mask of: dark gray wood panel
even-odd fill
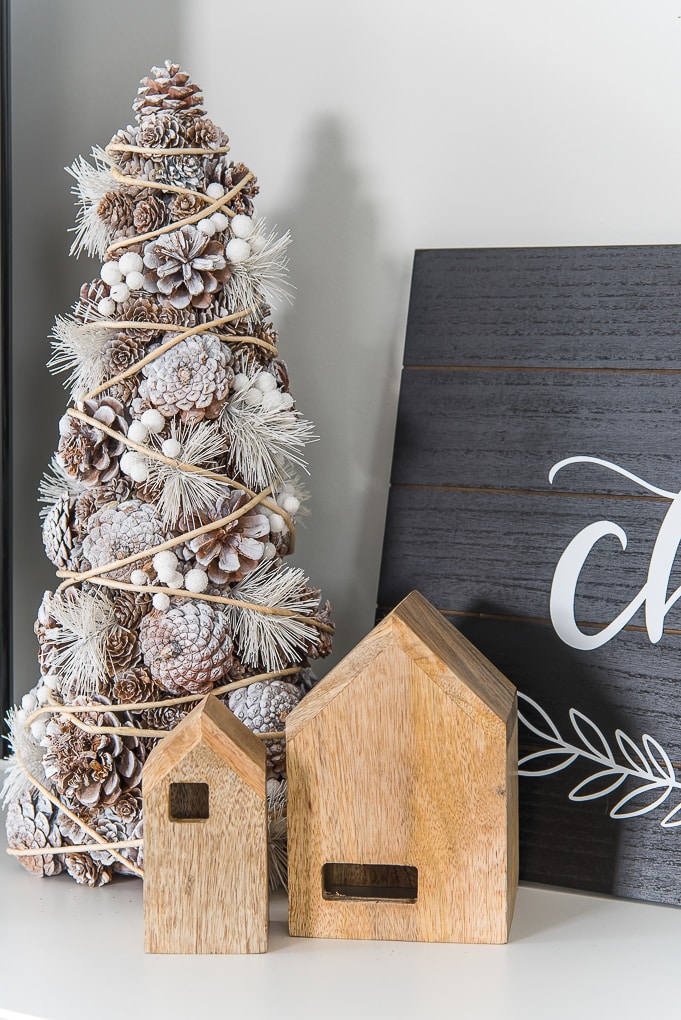
[[[681,247],[419,251],[415,263],[379,595],[379,616],[417,587],[439,608],[549,716],[568,746],[581,747],[564,769],[547,776],[521,777],[521,872],[527,879],[662,902],[681,903],[681,830],[660,824],[681,801],[681,600],[668,610],[659,642],[651,641],[643,606],[607,644],[581,651],[561,639],[550,618],[550,597],[556,566],[572,539],[596,522],[607,521],[626,535],[626,551],[612,534],[598,540],[583,563],[574,602],[575,618],[586,634],[608,625],[634,599],[646,581],[662,524],[666,524],[666,566],[653,589],[662,602],[681,586],[674,494],[681,489],[681,400]],[[667,493],[657,493],[598,464],[572,464],[549,483],[548,472],[559,460],[582,456],[611,462]],[[575,788],[602,767],[623,784],[590,800],[573,800]],[[541,736],[521,726],[521,756],[544,749]],[[625,819],[609,817],[628,793],[640,815]],[[575,719],[595,746],[612,749],[612,758],[593,756],[575,727]],[[638,747],[644,764],[630,769],[624,748]],[[648,809],[661,789],[667,799]]]
[[[560,471],[551,487],[547,478],[553,465],[570,456],[589,456],[614,463],[660,488],[676,491],[681,487],[681,376],[674,373],[607,373],[595,372],[543,373],[467,370],[405,370],[398,410],[392,482],[421,484],[600,493],[643,494],[645,490],[613,471],[591,465],[576,465]]]
[[[681,281],[681,250],[678,246],[425,250],[416,252],[411,292],[419,297],[410,306],[404,364],[567,366],[623,368],[681,368],[681,349],[678,343],[678,292]]]
[[[548,619],[550,590],[557,563],[571,540],[593,521],[608,520],[624,529],[629,541],[625,552],[615,537],[602,538],[594,547],[585,564],[577,590],[575,619],[602,625],[609,622],[634,598],[646,580],[650,559],[659,528],[670,504],[652,500],[645,505],[635,501],[478,492],[394,486],[390,492],[378,605],[394,605],[414,587],[442,610],[473,612],[481,601],[494,606],[494,614]],[[667,628],[681,628],[681,601],[667,614]],[[670,577],[670,589],[681,584],[681,563],[675,564]],[[641,610],[632,619],[632,624],[644,625]]]

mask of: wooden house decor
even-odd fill
[[[517,707],[515,687],[417,592],[412,592],[299,704],[286,720],[287,746],[289,853],[289,931],[296,936],[501,944],[508,940],[518,876],[517,767]]]
[[[266,774],[264,745],[213,695],[208,695],[151,753],[144,767],[143,779],[145,842],[144,881],[145,951],[152,953],[258,953],[267,951],[268,910]]]

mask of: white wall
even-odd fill
[[[297,560],[335,603],[338,652],[345,652],[373,623],[411,263],[416,247],[680,242],[681,7],[668,0],[389,0],[251,0],[245,5],[216,0],[104,4],[75,0],[14,0],[17,329],[17,583],[17,692],[29,687],[34,675],[32,617],[51,570],[41,557],[37,522],[31,502],[39,474],[53,447],[64,395],[40,368],[52,316],[67,309],[88,271],[68,265],[64,230],[71,217],[68,181],[59,168],[126,121],[139,76],[166,56],[179,59],[204,87],[210,115],[230,133],[233,155],[250,165],[261,181],[259,212],[294,233],[291,266],[298,292],[294,308],[280,310],[281,346],[300,408],[317,423],[321,442],[310,448],[311,517],[299,536]]]

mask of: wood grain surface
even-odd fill
[[[585,712],[614,745],[618,728],[640,744],[645,732],[656,738],[681,770],[681,600],[666,613],[662,638],[653,644],[640,608],[611,642],[585,652],[561,642],[550,619],[550,596],[556,565],[571,540],[594,522],[609,521],[627,536],[626,550],[612,534],[596,543],[583,566],[574,601],[575,620],[590,635],[607,626],[644,586],[660,530],[681,487],[681,407],[680,248],[676,246],[444,250],[416,252],[378,602],[379,619],[416,586],[523,692],[541,704],[561,731],[570,734],[569,708]],[[570,801],[569,793],[588,772],[577,762],[555,776],[520,779],[521,875],[527,879],[663,902],[681,903],[681,840],[676,829],[661,829],[659,811],[622,821],[609,818],[617,793],[587,803]],[[638,477],[637,482],[598,462],[570,463],[549,480],[549,471],[563,459],[582,457],[608,462]],[[539,748],[536,738],[521,725],[519,735],[521,756]],[[665,596],[681,586],[678,557],[670,565]]]
[[[157,745],[146,764],[143,779],[145,831],[144,896],[145,951],[152,953],[212,954],[221,953],[258,953],[267,951],[268,927],[267,820],[265,786],[265,752],[263,744],[212,695],[177,725],[171,735]],[[192,820],[171,818],[171,786],[181,784],[208,784],[208,816]]]
[[[422,617],[423,598],[412,592],[405,613],[398,607],[306,697],[287,719],[287,769],[289,789],[289,927],[291,934],[316,937],[456,942],[506,942],[517,884],[516,702],[513,686],[432,608]],[[396,868],[417,869],[409,888],[399,887],[400,895],[374,888],[371,896],[361,894],[362,876],[372,877],[368,864],[399,886]],[[325,892],[323,876],[351,874],[355,865],[355,888]]]

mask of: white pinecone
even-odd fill
[[[83,537],[83,554],[93,567],[101,566],[153,548],[163,543],[167,537],[161,520],[153,504],[134,499],[130,499],[115,506],[104,507],[90,518],[88,533]],[[121,568],[111,571],[108,576],[118,580],[130,581],[131,571],[144,568],[148,561],[143,559]]]

